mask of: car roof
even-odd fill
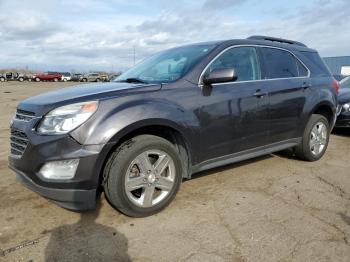
[[[205,45],[225,46],[242,45],[253,45],[275,47],[296,51],[313,52],[317,52],[317,51],[308,47],[304,44],[296,41],[291,40],[272,37],[264,36],[253,36],[246,39],[232,39],[215,41],[207,42],[194,43],[186,46]]]

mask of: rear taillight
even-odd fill
[[[335,90],[337,95],[338,95],[339,91],[339,84],[337,80],[335,79],[333,79],[333,86]]]

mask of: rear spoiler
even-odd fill
[[[300,42],[295,41],[286,39],[272,37],[266,36],[255,35],[247,38],[247,39],[254,40],[258,40],[269,41],[283,43],[298,45],[300,46],[307,47],[306,45]]]

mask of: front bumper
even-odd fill
[[[31,190],[48,199],[67,209],[72,210],[87,210],[94,209],[96,205],[96,198],[97,190],[95,189],[86,190],[70,189],[66,189],[50,188],[38,185],[32,180],[28,177],[22,172],[10,166],[10,168],[17,173],[16,179],[24,185]]]
[[[114,144],[85,145],[81,145],[68,134],[55,136],[47,136],[38,134],[35,130],[35,124],[40,120],[35,118],[27,122],[14,119],[10,129],[17,132],[14,137],[12,132],[11,134],[11,143],[18,142],[24,137],[27,142],[22,154],[17,156],[11,153],[9,157],[9,167],[17,173],[17,179],[30,189],[47,198],[68,209],[77,210],[81,210],[94,209],[96,202],[96,193],[100,183],[100,174],[103,167],[104,161]],[[76,170],[75,175],[72,179],[61,180],[53,179],[48,179],[42,176],[39,171],[45,163],[52,161],[67,160],[70,159],[79,159],[79,163]],[[23,134],[18,140],[12,140],[17,134]]]

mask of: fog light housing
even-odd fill
[[[39,172],[43,177],[48,179],[63,180],[72,179],[75,175],[77,167],[79,163],[79,159],[69,159],[71,160],[67,160],[55,161],[49,162],[43,165]]]

